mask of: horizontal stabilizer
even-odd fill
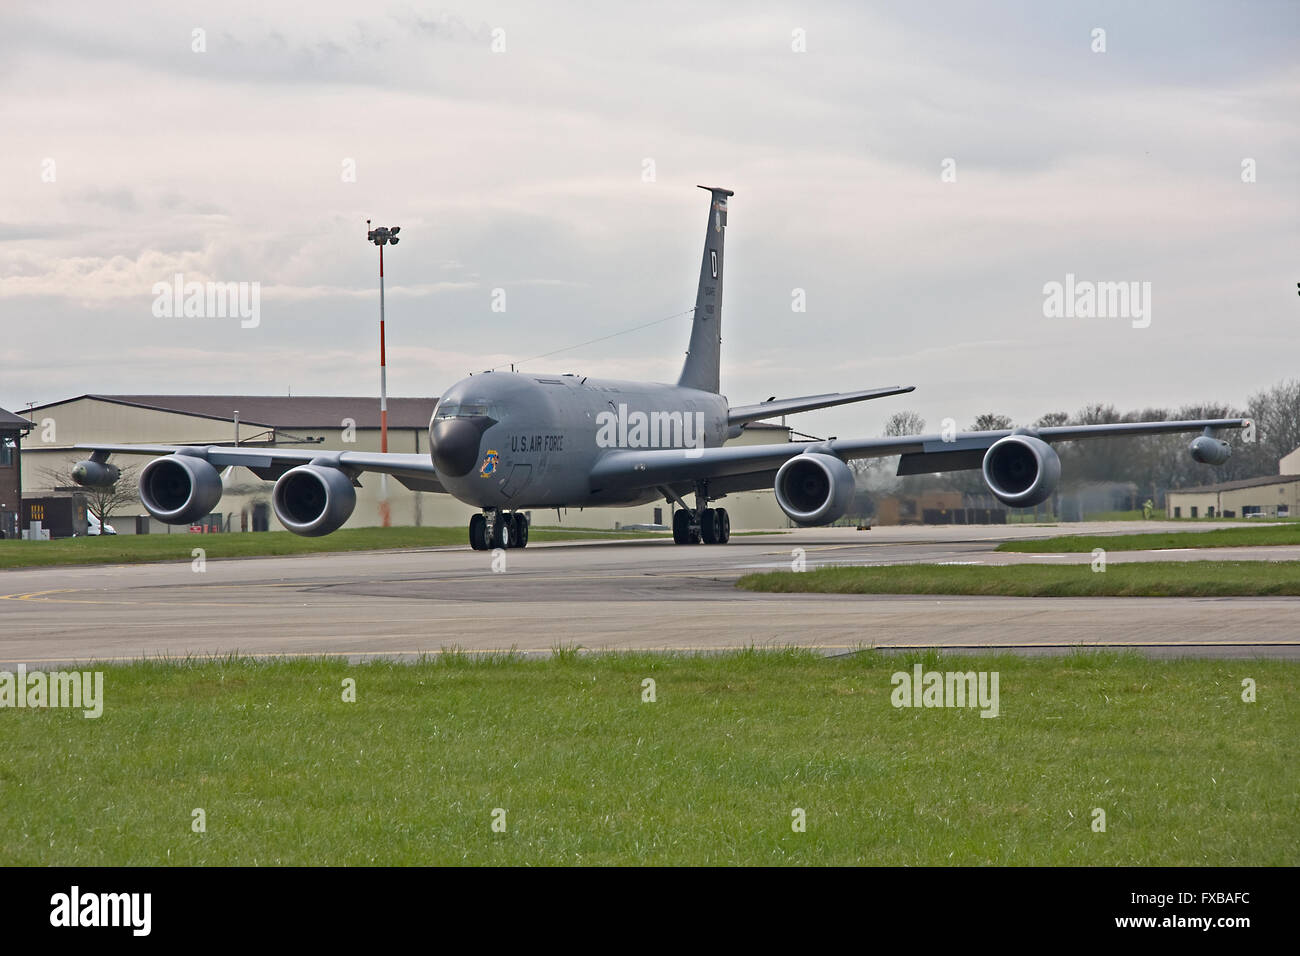
[[[743,424],[795,413],[911,392],[915,386],[892,386],[851,392],[832,393],[779,400],[772,400],[757,404],[730,408],[727,422],[731,425]]]

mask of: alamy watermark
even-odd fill
[[[704,413],[675,411],[630,411],[627,404],[619,403],[616,408],[598,413],[596,417],[597,430],[596,441],[599,448],[682,448],[698,450],[704,448]]]
[[[260,282],[186,282],[182,273],[176,273],[171,282],[161,281],[152,286],[153,295],[152,314],[158,318],[240,318],[241,328],[256,328],[260,323]]]
[[[56,893],[51,898],[50,926],[62,928],[93,927],[115,927],[130,928],[135,937],[149,936],[151,931],[151,892],[104,893],[82,892],[79,886],[73,884],[68,893]]]
[[[16,672],[0,671],[0,708],[61,708],[82,709],[84,718],[95,719],[103,714],[103,672],[56,671],[47,673],[37,670],[28,672],[25,664],[19,664]]]
[[[1096,282],[1087,280],[1077,281],[1074,273],[1067,273],[1064,282],[1050,281],[1043,286],[1043,315],[1047,318],[1119,318],[1130,319],[1133,328],[1143,329],[1150,326],[1152,314],[1151,282],[1125,281]]]
[[[899,671],[893,674],[890,681],[894,688],[891,694],[891,703],[895,708],[916,707],[980,707],[982,719],[997,717],[999,713],[999,672],[923,672],[922,664],[915,664],[912,673]]]

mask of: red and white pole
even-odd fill
[[[381,390],[380,401],[381,423],[381,452],[388,452],[387,436],[386,368],[385,333],[385,306],[384,283],[383,254],[384,247],[380,244],[380,281],[381,303],[380,336],[380,386]]]
[[[380,391],[381,452],[386,453],[388,449],[387,432],[386,365],[385,328],[385,304],[383,259],[384,245],[380,243],[380,281],[381,303],[380,334]],[[391,515],[387,490],[387,474],[382,474],[380,482],[380,495],[379,508],[382,527],[391,527]]]

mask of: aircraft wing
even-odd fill
[[[356,472],[373,472],[391,475],[411,490],[446,493],[438,479],[430,457],[426,454],[328,451],[321,449],[242,446],[145,445],[82,443],[74,447],[94,452],[91,460],[105,460],[109,454],[139,454],[156,456],[180,453],[201,457],[215,467],[244,466],[264,480],[275,480],[292,467],[324,458],[337,467]]]
[[[683,481],[730,478],[777,469],[787,460],[805,452],[827,453],[845,460],[900,456],[899,475],[973,469],[980,467],[984,452],[996,441],[1013,433],[1011,429],[957,433],[953,436],[927,435],[731,446],[717,448],[622,450],[605,455],[596,465],[591,476],[592,490],[653,487]],[[1245,419],[1202,420],[1063,426],[1017,431],[1037,436],[1048,443],[1245,427]]]
[[[916,386],[892,386],[850,392],[832,393],[778,400],[771,400],[757,404],[733,407],[728,412],[728,425],[737,425],[795,413],[911,392]]]

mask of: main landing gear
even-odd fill
[[[505,513],[498,509],[489,509],[483,513],[473,515],[469,525],[469,537],[471,548],[477,550],[525,548],[528,542],[530,523],[526,515],[517,512]]]
[[[677,499],[683,509],[673,512],[673,541],[678,544],[724,544],[729,541],[731,532],[729,515],[725,509],[707,507],[708,498],[707,483],[699,482],[696,493],[697,507],[693,509],[686,506],[684,501]]]

